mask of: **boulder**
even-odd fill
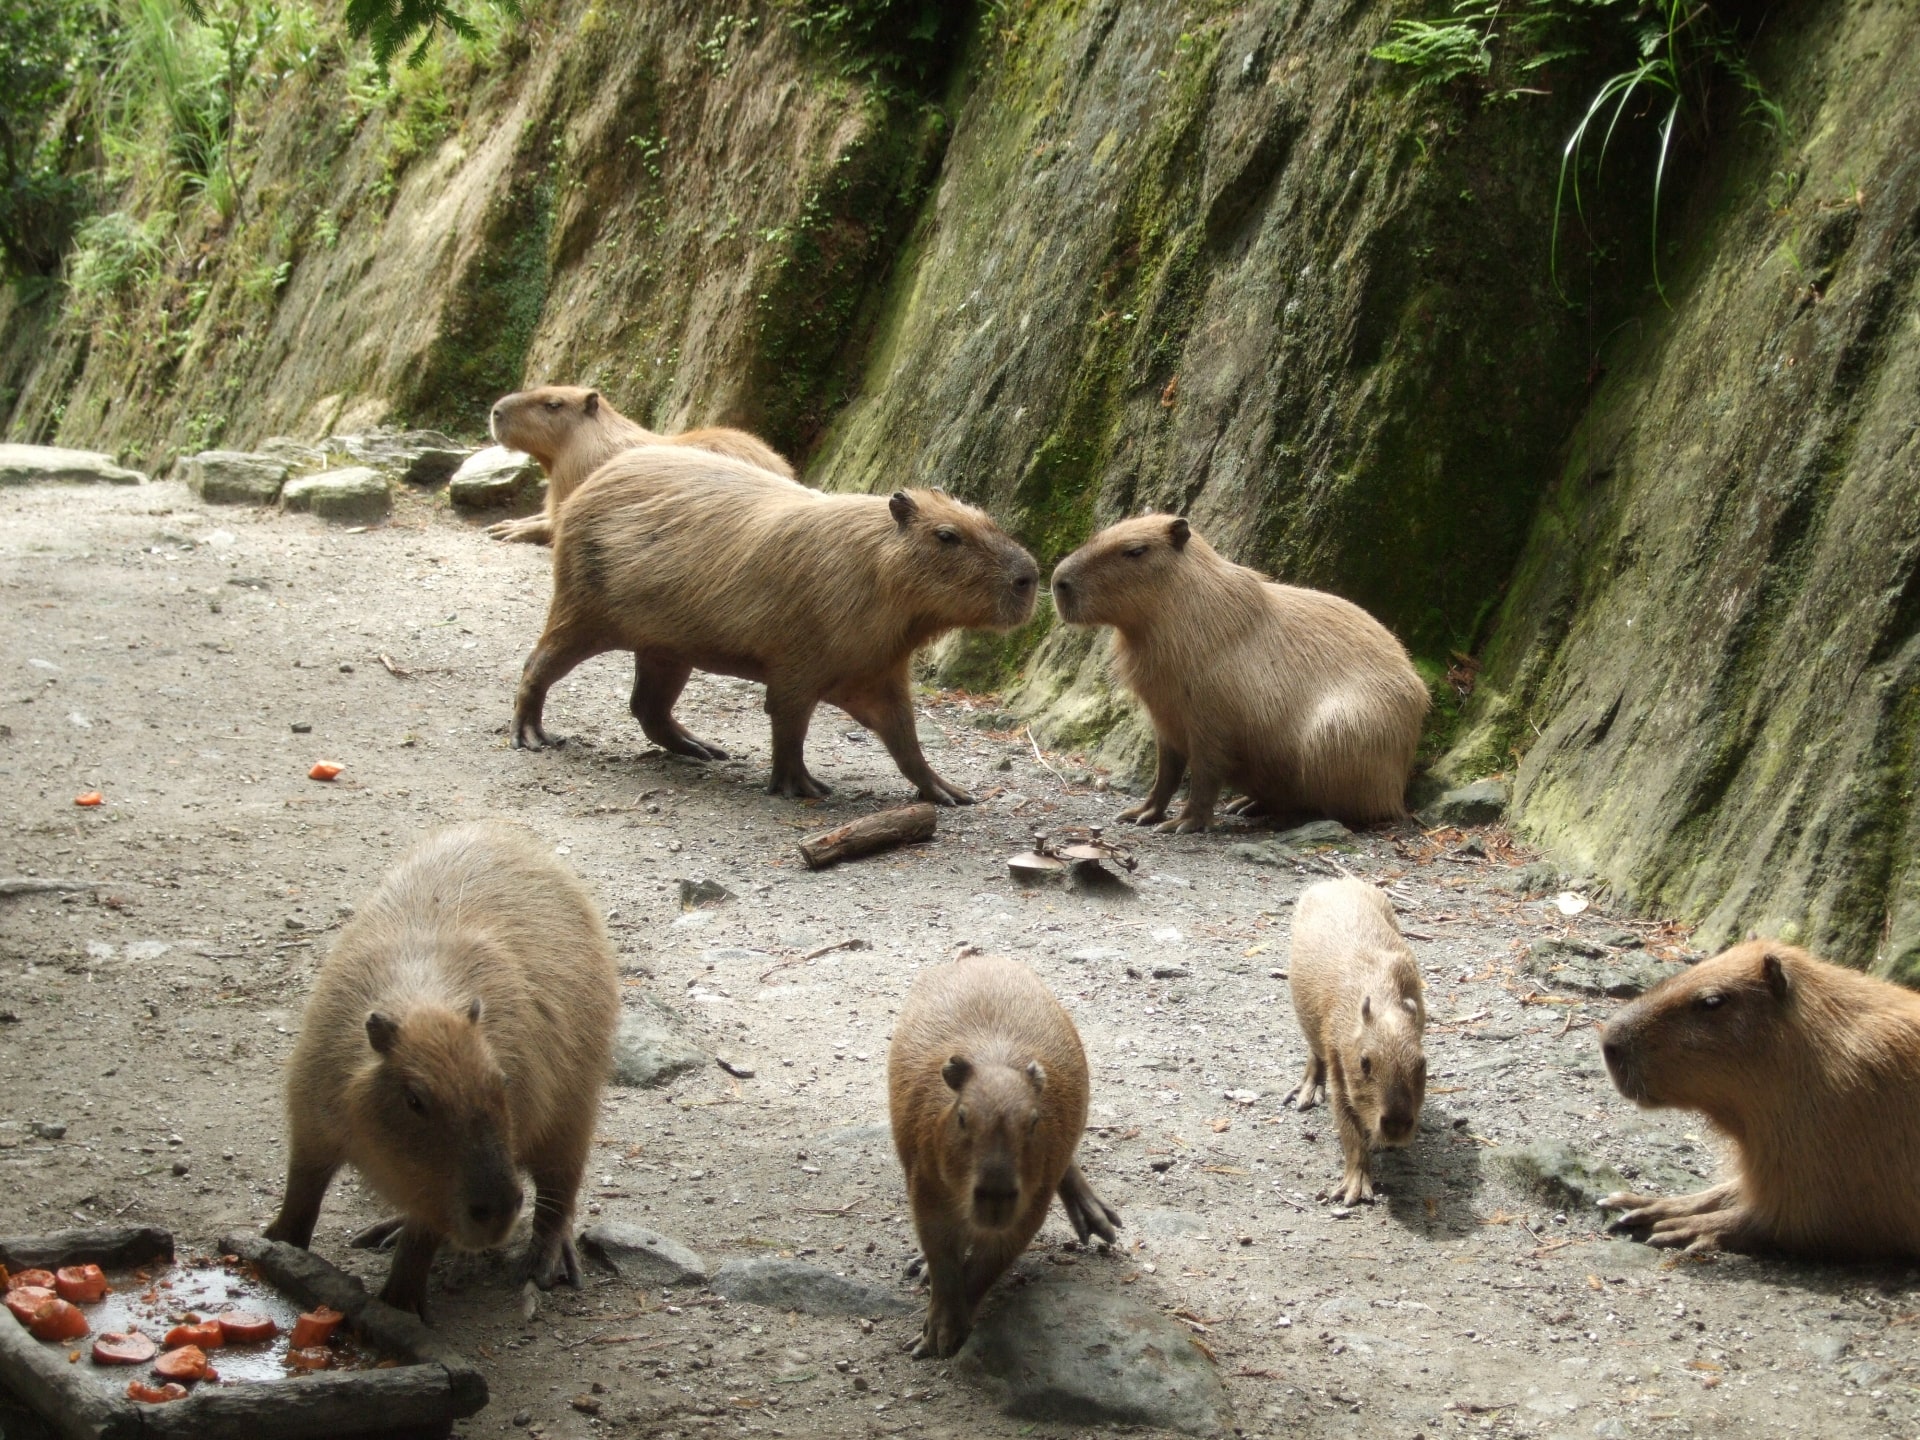
[[[192,492],[207,504],[237,504],[272,505],[278,500],[290,473],[289,463],[279,456],[257,453],[216,450],[189,456],[181,462],[185,481]]]
[[[144,474],[118,466],[110,456],[103,453],[34,445],[0,444],[0,486],[19,486],[36,483],[85,483],[138,484],[147,482]]]
[[[760,1258],[725,1262],[710,1278],[710,1289],[734,1303],[747,1303],[819,1316],[856,1316],[867,1317],[915,1314],[920,1306],[909,1298],[802,1261],[773,1258]]]
[[[688,1043],[651,1013],[628,1013],[623,1015],[614,1042],[611,1082],[616,1085],[641,1088],[656,1088],[667,1084],[680,1075],[703,1066],[707,1060],[706,1054]]]
[[[452,474],[448,488],[449,498],[454,505],[471,509],[499,508],[511,504],[537,482],[542,472],[537,462],[524,453],[495,444],[469,455]]]
[[[1531,945],[1524,966],[1526,973],[1548,985],[1589,995],[1628,998],[1636,997],[1668,977],[1683,972],[1685,965],[1662,961],[1641,949],[1617,952],[1600,943],[1575,937],[1545,939]]]
[[[1468,785],[1449,790],[1419,811],[1416,818],[1429,829],[1444,826],[1464,827],[1491,824],[1504,817],[1510,800],[1510,789],[1506,782],[1495,779],[1484,779]]]
[[[1633,1188],[1616,1168],[1586,1157],[1562,1141],[1540,1140],[1518,1146],[1502,1148],[1497,1154],[1498,1163],[1519,1183],[1554,1205],[1572,1210],[1592,1209],[1605,1194]]]
[[[708,1281],[707,1261],[684,1245],[646,1227],[616,1222],[602,1222],[582,1232],[580,1239],[583,1251],[625,1280],[656,1287],[704,1286]]]
[[[391,494],[387,481],[374,469],[363,467],[352,467],[298,477],[287,482],[281,492],[280,502],[282,510],[308,512],[326,520],[341,523],[371,523],[385,518],[391,511]]]
[[[274,436],[267,439],[258,446],[257,453],[285,462],[291,469],[304,471],[324,469],[327,463],[326,451],[323,447],[309,444],[287,436]]]

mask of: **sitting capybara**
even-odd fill
[[[1372,1200],[1371,1150],[1409,1145],[1416,1132],[1425,1089],[1426,1063],[1422,1047],[1425,1017],[1423,984],[1416,960],[1399,931],[1389,899],[1377,888],[1353,877],[1320,882],[1306,889],[1298,899],[1291,941],[1289,980],[1296,1012],[1311,1053],[1301,1082],[1287,1098],[1304,1112],[1324,1093],[1336,1118],[1345,1164],[1340,1200],[1347,1205]]]
[[[678,445],[726,455],[791,480],[795,473],[785,458],[751,433],[726,427],[701,428],[663,437],[620,414],[597,390],[568,386],[547,386],[507,395],[495,403],[490,413],[490,433],[496,442],[532,456],[548,474],[547,500],[543,514],[496,523],[487,530],[493,538],[539,544],[551,543],[553,520],[562,504],[596,469],[623,450],[650,445]]]
[[[1143,824],[1162,820],[1188,767],[1193,775],[1183,810],[1159,828],[1184,833],[1206,829],[1224,785],[1244,789],[1255,807],[1273,811],[1313,811],[1353,824],[1400,816],[1429,696],[1400,643],[1364,610],[1329,593],[1277,584],[1223,558],[1178,517],[1148,514],[1104,529],[1057,567],[1051,585],[1060,617],[1070,624],[1114,626],[1118,676],[1145,703],[1157,736],[1157,770],[1149,798],[1119,816]]]
[[[949,1357],[965,1341],[982,1296],[1036,1235],[1056,1194],[1081,1241],[1094,1234],[1111,1245],[1122,1218],[1096,1196],[1073,1158],[1087,1117],[1089,1081],[1084,1052],[1071,1018],[1032,969],[1012,960],[971,955],[921,970],[902,1009],[888,1053],[890,1124],[930,1282],[929,1309],[913,1357]]]
[[[618,648],[637,656],[631,709],[654,744],[700,759],[722,756],[718,747],[689,735],[671,713],[692,668],[765,682],[773,745],[771,793],[809,798],[830,792],[807,772],[803,749],[813,710],[823,700],[840,707],[882,739],[902,774],[935,804],[971,803],[971,797],[934,773],[922,754],[908,687],[913,650],[957,627],[1014,628],[1030,616],[1038,573],[1031,557],[982,512],[936,491],[897,492],[891,497],[819,493],[740,462],[673,446],[629,450],[603,468],[561,508],[555,539],[553,596],[544,632],[525,665],[512,728],[516,746],[549,742],[540,722],[548,688],[589,656]]]
[[[520,1169],[530,1171],[536,1191],[529,1260],[531,1278],[544,1289],[561,1276],[580,1283],[569,1223],[591,1141],[619,1008],[615,963],[600,914],[579,881],[528,836],[502,825],[480,822],[439,831],[411,849],[348,923],[316,979],[288,1067],[289,1164],[285,1198],[267,1238],[309,1246],[326,1189],[341,1164],[351,1164],[399,1215],[362,1238],[400,1237],[382,1299],[422,1313],[430,1264],[443,1239],[467,1250],[503,1243],[522,1207]]]
[[[1698,1109],[1732,1145],[1731,1177],[1697,1194],[1666,1198],[1617,1192],[1600,1203],[1625,1212],[1618,1225],[1648,1230],[1650,1243],[1692,1249],[1768,1250],[1831,1258],[1920,1258],[1920,994],[1823,961],[1793,946],[1762,940],[1740,944],[1663,982],[1617,1013],[1602,1033],[1602,1055],[1619,1092],[1642,1107]]]

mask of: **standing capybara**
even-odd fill
[[[1736,946],[1667,980],[1617,1013],[1602,1033],[1602,1053],[1618,1091],[1641,1107],[1698,1109],[1733,1146],[1732,1176],[1703,1191],[1669,1199],[1622,1192],[1605,1197],[1602,1206],[1624,1210],[1619,1226],[1650,1229],[1651,1244],[1695,1249],[1772,1250],[1828,1258],[1920,1258],[1920,994],[1826,962],[1796,948],[1769,940]]]
[[[1031,969],[1013,960],[974,955],[922,969],[901,1010],[888,1057],[890,1120],[930,1284],[929,1309],[913,1357],[949,1357],[964,1343],[983,1295],[1036,1235],[1056,1194],[1082,1242],[1094,1233],[1111,1245],[1122,1218],[1096,1196],[1073,1158],[1088,1116],[1089,1076],[1079,1036],[1067,1012]]]
[[[1359,607],[1325,592],[1277,584],[1220,556],[1179,517],[1149,514],[1104,529],[1057,567],[1051,585],[1060,617],[1071,624],[1115,626],[1118,676],[1144,702],[1156,731],[1157,770],[1149,798],[1119,816],[1143,824],[1162,820],[1189,765],[1193,776],[1183,811],[1159,828],[1184,833],[1206,829],[1224,785],[1244,789],[1254,807],[1274,811],[1315,811],[1354,824],[1404,815],[1404,795],[1430,698],[1403,648],[1387,630]]]
[[[757,437],[745,431],[723,427],[701,428],[663,437],[620,414],[597,390],[568,386],[546,386],[507,395],[495,403],[490,413],[490,433],[497,443],[530,454],[548,474],[546,505],[543,514],[498,523],[487,528],[493,538],[539,544],[549,544],[560,505],[600,466],[624,450],[642,446],[668,444],[699,449],[737,459],[791,480],[795,473],[786,459]]]
[[[686,732],[671,712],[692,668],[765,682],[773,745],[771,793],[807,797],[830,793],[806,771],[804,745],[813,710],[823,700],[841,708],[881,738],[902,774],[935,804],[971,803],[971,796],[936,775],[922,754],[910,697],[909,664],[914,650],[954,627],[1014,628],[1030,616],[1038,585],[1034,560],[984,513],[931,489],[881,496],[824,494],[727,458],[674,447],[650,447],[627,452],[604,467],[561,508],[555,539],[553,596],[544,631],[525,665],[514,714],[514,744],[548,744],[541,722],[547,689],[585,659],[612,649],[633,650],[637,660],[631,709],[654,744],[699,759],[725,753]]]
[[[1422,1046],[1425,1019],[1423,982],[1415,959],[1400,932],[1386,894],[1354,877],[1316,883],[1299,896],[1292,934],[1289,979],[1296,1012],[1311,1053],[1302,1079],[1288,1099],[1304,1112],[1324,1093],[1336,1118],[1345,1164],[1340,1199],[1346,1205],[1372,1200],[1371,1150],[1408,1145],[1415,1135],[1424,1098],[1426,1067]]]
[[[580,1283],[569,1223],[596,1121],[619,1005],[614,959],[601,917],[581,883],[528,836],[499,824],[477,823],[439,831],[411,849],[348,923],[317,977],[288,1067],[289,1167],[284,1203],[266,1236],[308,1247],[326,1189],[341,1164],[351,1164],[400,1217],[370,1230],[362,1240],[400,1237],[383,1299],[421,1313],[430,1264],[443,1239],[469,1250],[503,1244],[522,1205],[520,1169],[530,1172],[536,1190],[529,1263],[532,1280],[547,1289],[561,1276]]]

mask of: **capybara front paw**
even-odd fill
[[[560,748],[566,744],[564,737],[550,736],[544,729],[540,721],[516,719],[513,738],[513,747],[517,749],[539,750],[545,748]]]
[[[424,1274],[415,1282],[407,1282],[395,1274],[390,1275],[380,1294],[381,1301],[395,1308],[413,1313],[426,1323],[431,1323],[427,1312],[426,1291],[426,1278]]]
[[[1209,829],[1210,819],[1185,814],[1174,819],[1165,821],[1155,826],[1157,833],[1183,834],[1202,833]]]
[[[1284,1098],[1283,1104],[1291,1104],[1295,1110],[1303,1112],[1312,1108],[1318,1100],[1324,1097],[1324,1084],[1303,1082]]]
[[[1148,801],[1123,810],[1116,815],[1115,819],[1120,822],[1147,825],[1158,823],[1165,816],[1165,808]]]
[[[1342,1188],[1339,1194],[1339,1202],[1347,1207],[1362,1203],[1373,1204],[1375,1194],[1370,1174],[1363,1172],[1356,1173],[1350,1172],[1344,1179]]]
[[[405,1224],[403,1217],[394,1216],[376,1223],[355,1234],[350,1240],[350,1248],[381,1250],[392,1250]]]
[[[804,771],[796,775],[775,774],[769,783],[768,794],[799,799],[826,799],[832,794],[831,787],[816,780]]]
[[[978,802],[972,794],[936,776],[932,787],[919,787],[919,795],[924,800],[943,807],[972,805]]]
[[[1069,1170],[1060,1187],[1060,1199],[1079,1240],[1084,1243],[1095,1234],[1108,1246],[1117,1240],[1116,1229],[1124,1224],[1119,1213],[1099,1198],[1075,1165]]]
[[[540,1290],[551,1290],[562,1278],[574,1289],[582,1288],[580,1268],[576,1250],[571,1238],[563,1234],[556,1234],[544,1240],[535,1239],[529,1254],[529,1277]]]
[[[939,1314],[930,1311],[919,1339],[910,1352],[913,1359],[948,1358],[957,1352],[965,1342],[970,1328],[966,1321],[955,1316]]]

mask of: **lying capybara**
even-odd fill
[[[1037,1233],[1056,1194],[1081,1241],[1095,1234],[1111,1245],[1122,1217],[1097,1197],[1074,1160],[1088,1111],[1089,1073],[1077,1031],[1065,1010],[1032,970],[1014,960],[973,955],[922,969],[901,1010],[888,1057],[890,1121],[930,1282],[929,1309],[913,1357],[949,1357],[965,1341],[981,1298]]]
[[[536,1190],[529,1263],[532,1280],[547,1289],[561,1276],[580,1283],[569,1223],[590,1145],[619,1008],[614,958],[599,912],[579,881],[528,836],[500,824],[478,823],[442,830],[411,849],[350,921],[319,972],[286,1073],[290,1150],[285,1199],[266,1236],[308,1247],[326,1189],[341,1164],[352,1164],[399,1216],[362,1238],[400,1237],[382,1299],[423,1313],[429,1266],[443,1239],[470,1250],[503,1244],[522,1205],[519,1169],[530,1171]]]
[[[1829,963],[1791,946],[1765,940],[1742,943],[1665,981],[1617,1013],[1602,1033],[1602,1053],[1618,1091],[1642,1107],[1695,1109],[1732,1143],[1731,1177],[1697,1194],[1665,1198],[1622,1192],[1605,1197],[1602,1206],[1624,1210],[1619,1226],[1648,1230],[1651,1244],[1692,1249],[1771,1250],[1827,1258],[1920,1258],[1920,994]]]
[[[507,395],[495,403],[490,413],[490,433],[496,442],[532,456],[548,474],[546,505],[543,514],[496,523],[487,530],[493,538],[539,544],[549,544],[558,507],[600,466],[625,449],[662,444],[678,445],[726,455],[791,480],[795,473],[786,459],[757,437],[745,431],[723,427],[701,428],[663,437],[620,414],[597,390],[571,386],[546,386]]]
[[[1157,736],[1157,769],[1150,796],[1119,816],[1143,824],[1161,821],[1188,767],[1192,783],[1180,815],[1159,828],[1184,833],[1206,829],[1224,785],[1244,789],[1257,810],[1318,812],[1354,824],[1400,816],[1429,696],[1400,643],[1364,610],[1332,594],[1274,583],[1218,555],[1181,517],[1151,514],[1121,522],[1099,533],[1056,568],[1051,585],[1059,615],[1070,624],[1115,626],[1118,676],[1146,705]]]
[[[1302,1079],[1287,1099],[1304,1112],[1324,1093],[1337,1122],[1345,1165],[1340,1200],[1347,1205],[1372,1200],[1371,1150],[1405,1146],[1414,1138],[1424,1097],[1427,1066],[1422,1047],[1425,1017],[1423,983],[1415,958],[1401,935],[1388,897],[1376,887],[1351,877],[1319,882],[1304,891],[1297,903],[1291,942],[1289,981],[1296,1012],[1311,1052]]]
[[[818,493],[736,460],[675,447],[648,447],[627,452],[604,467],[561,508],[555,539],[553,597],[544,632],[525,665],[512,728],[516,745],[549,743],[540,721],[548,688],[586,658],[615,648],[634,651],[637,669],[630,708],[653,743],[699,759],[725,753],[687,733],[671,712],[692,668],[764,682],[774,744],[770,793],[806,797],[830,793],[806,771],[804,745],[812,713],[821,700],[837,705],[876,734],[924,799],[940,804],[971,803],[971,797],[936,774],[922,755],[909,690],[909,662],[915,649],[954,627],[1014,628],[1030,615],[1038,588],[1035,562],[984,513],[933,490],[897,492],[891,497]]]

